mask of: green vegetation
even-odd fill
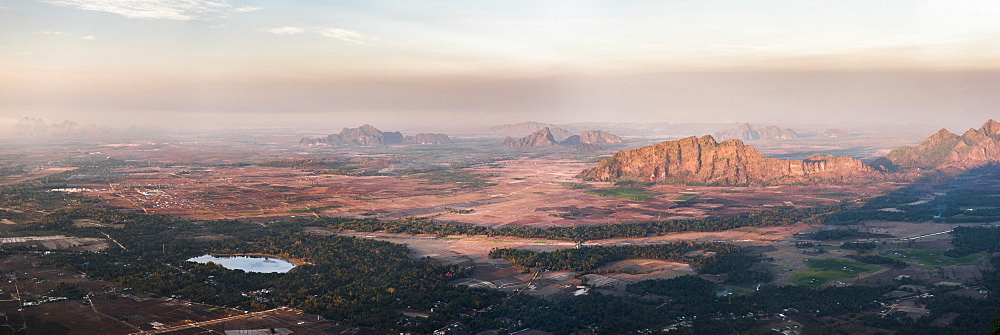
[[[1000,221],[1000,190],[987,186],[968,186],[967,178],[978,178],[982,185],[993,185],[1000,183],[995,174],[984,173],[996,168],[996,166],[987,166],[965,172],[963,177],[943,181],[933,179],[934,175],[914,184],[922,187],[910,186],[899,189],[882,196],[869,199],[866,204],[854,210],[838,213],[830,218],[832,222],[854,223],[863,220],[883,220],[890,221],[958,223],[993,222]],[[942,192],[929,192],[924,187],[929,183],[934,183],[934,189]],[[894,208],[898,211],[881,211],[886,208]]]
[[[438,185],[450,183],[456,184],[459,188],[466,189],[474,189],[499,185],[486,179],[494,176],[483,173],[476,173],[462,170],[444,169],[435,169],[430,171],[416,174],[414,175],[427,181],[423,184],[434,185]]]
[[[836,280],[846,278],[854,277],[863,273],[876,271],[879,268],[844,259],[810,259],[805,262],[810,270],[797,272],[793,273],[790,281],[796,285],[811,286],[819,286],[824,284],[831,280]]]
[[[886,234],[878,234],[866,232],[862,232],[855,229],[835,229],[833,230],[827,230],[814,232],[806,235],[809,239],[825,241],[823,240],[830,240],[853,239],[862,238],[880,238],[893,237],[892,235]]]
[[[693,198],[697,196],[697,194],[683,194],[679,196],[678,196],[672,200],[679,201],[685,201]]]
[[[903,268],[907,266],[905,262],[900,260],[888,257],[876,255],[866,255],[864,256],[852,256],[851,258],[855,259],[863,263],[870,264],[885,265],[889,265],[898,268]]]
[[[295,209],[283,211],[286,213],[318,213],[325,210],[330,209],[336,208],[343,207],[342,205],[335,205],[331,206],[325,206],[310,208]]]
[[[874,242],[844,242],[840,247],[843,249],[854,250],[859,253],[863,253],[875,249],[878,245]]]
[[[463,313],[497,304],[505,296],[502,292],[451,286],[448,281],[467,274],[469,270],[453,266],[440,266],[408,259],[406,246],[373,240],[336,236],[320,236],[298,232],[302,226],[295,224],[273,224],[269,227],[236,221],[215,221],[198,224],[171,220],[164,216],[130,215],[126,227],[119,229],[84,228],[76,232],[105,232],[129,249],[113,249],[100,253],[55,252],[43,257],[44,266],[71,268],[88,273],[88,277],[120,282],[134,289],[162,295],[182,295],[185,299],[217,305],[256,309],[290,306],[352,324],[427,333]],[[184,260],[206,253],[259,253],[306,260],[311,264],[300,265],[286,274],[254,273],[226,269],[215,265],[188,262]],[[401,324],[398,310],[409,308],[427,310],[436,306],[435,317]],[[264,300],[247,297],[240,293],[264,288],[273,288]],[[182,237],[223,234],[234,238],[215,240],[198,240]],[[441,300],[449,301],[444,307],[438,304]]]
[[[585,193],[597,196],[619,198],[637,201],[646,201],[659,194],[651,192],[641,188],[633,187],[616,187],[618,188],[586,190]]]
[[[989,252],[996,252],[1000,251],[1000,228],[993,226],[979,226],[975,227],[956,227],[953,231],[954,239],[951,241],[954,248],[945,252],[945,255],[953,257],[959,257],[984,251]]]
[[[552,239],[580,241],[621,237],[642,237],[673,232],[687,231],[710,232],[750,226],[782,226],[804,221],[822,223],[821,215],[835,210],[840,207],[814,207],[812,208],[770,208],[744,215],[712,218],[685,219],[593,226],[577,226],[542,228],[519,226],[507,226],[496,228],[475,225],[454,223],[440,223],[430,220],[413,218],[394,221],[382,221],[374,219],[322,218],[300,218],[299,224],[325,225],[332,228],[369,232],[383,231],[388,233],[431,234],[439,236],[458,235],[481,235]]]
[[[591,186],[588,184],[579,183],[565,182],[555,182],[553,183],[569,187],[571,189],[589,189]]]
[[[950,257],[946,255],[944,251],[932,249],[909,249],[907,250],[894,250],[885,254],[888,257],[906,261],[914,261],[923,265],[924,269],[932,269],[936,267],[971,264],[981,259],[981,255],[977,254],[969,254],[959,257]]]
[[[490,250],[489,258],[503,258],[523,269],[589,271],[609,262],[630,259],[656,259],[680,262],[700,266],[724,259],[726,255],[737,252],[739,248],[728,244],[710,243],[680,242],[645,246],[635,246],[587,247],[572,249],[562,249],[550,252],[536,252],[528,250],[503,248]],[[713,252],[712,256],[701,256],[701,252]]]
[[[848,197],[852,196],[856,196],[856,194],[852,193],[840,192],[836,192],[834,193],[824,193],[816,194],[815,197],[820,198],[829,198],[831,199]]]

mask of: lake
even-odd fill
[[[222,266],[228,269],[259,273],[286,273],[296,266],[295,264],[283,259],[274,257],[251,255],[223,256],[215,256],[209,254],[189,259],[188,261],[203,263],[213,262]]]

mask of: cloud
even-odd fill
[[[354,31],[337,28],[328,27],[324,28],[303,28],[291,26],[283,26],[285,27],[269,28],[261,28],[260,31],[281,35],[288,34],[313,33],[327,37],[355,43],[364,44],[365,42],[377,39],[376,36],[365,35]]]
[[[95,36],[91,35],[82,35],[84,36],[73,34],[57,31],[41,31],[37,33],[41,33],[39,34],[57,35],[71,37],[80,38],[86,40],[95,40],[96,38]]]
[[[342,29],[334,28],[320,28],[313,31],[319,34],[327,37],[334,38],[346,41],[363,44],[365,41],[375,39],[375,36],[368,36],[352,31]]]
[[[183,20],[207,19],[225,16],[225,11],[248,12],[260,9],[256,7],[245,7],[235,8],[224,0],[37,0],[49,4],[86,10],[110,12],[130,18]]]
[[[234,11],[243,13],[256,11],[262,9],[261,7],[253,7],[247,6],[249,7],[243,7],[235,8]]]
[[[291,26],[283,26],[285,27],[269,28],[264,28],[260,30],[274,34],[296,34],[305,32],[304,28],[295,27]]]

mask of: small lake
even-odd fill
[[[228,269],[259,273],[286,273],[297,265],[281,258],[252,255],[222,256],[204,255],[187,260],[192,262],[205,263],[212,262],[220,265]]]

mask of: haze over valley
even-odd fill
[[[0,334],[978,334],[998,332],[1000,280],[1000,51],[1000,6],[973,0],[862,3],[829,1],[567,2],[321,2],[242,0],[139,1],[11,0],[0,5],[0,285]]]

